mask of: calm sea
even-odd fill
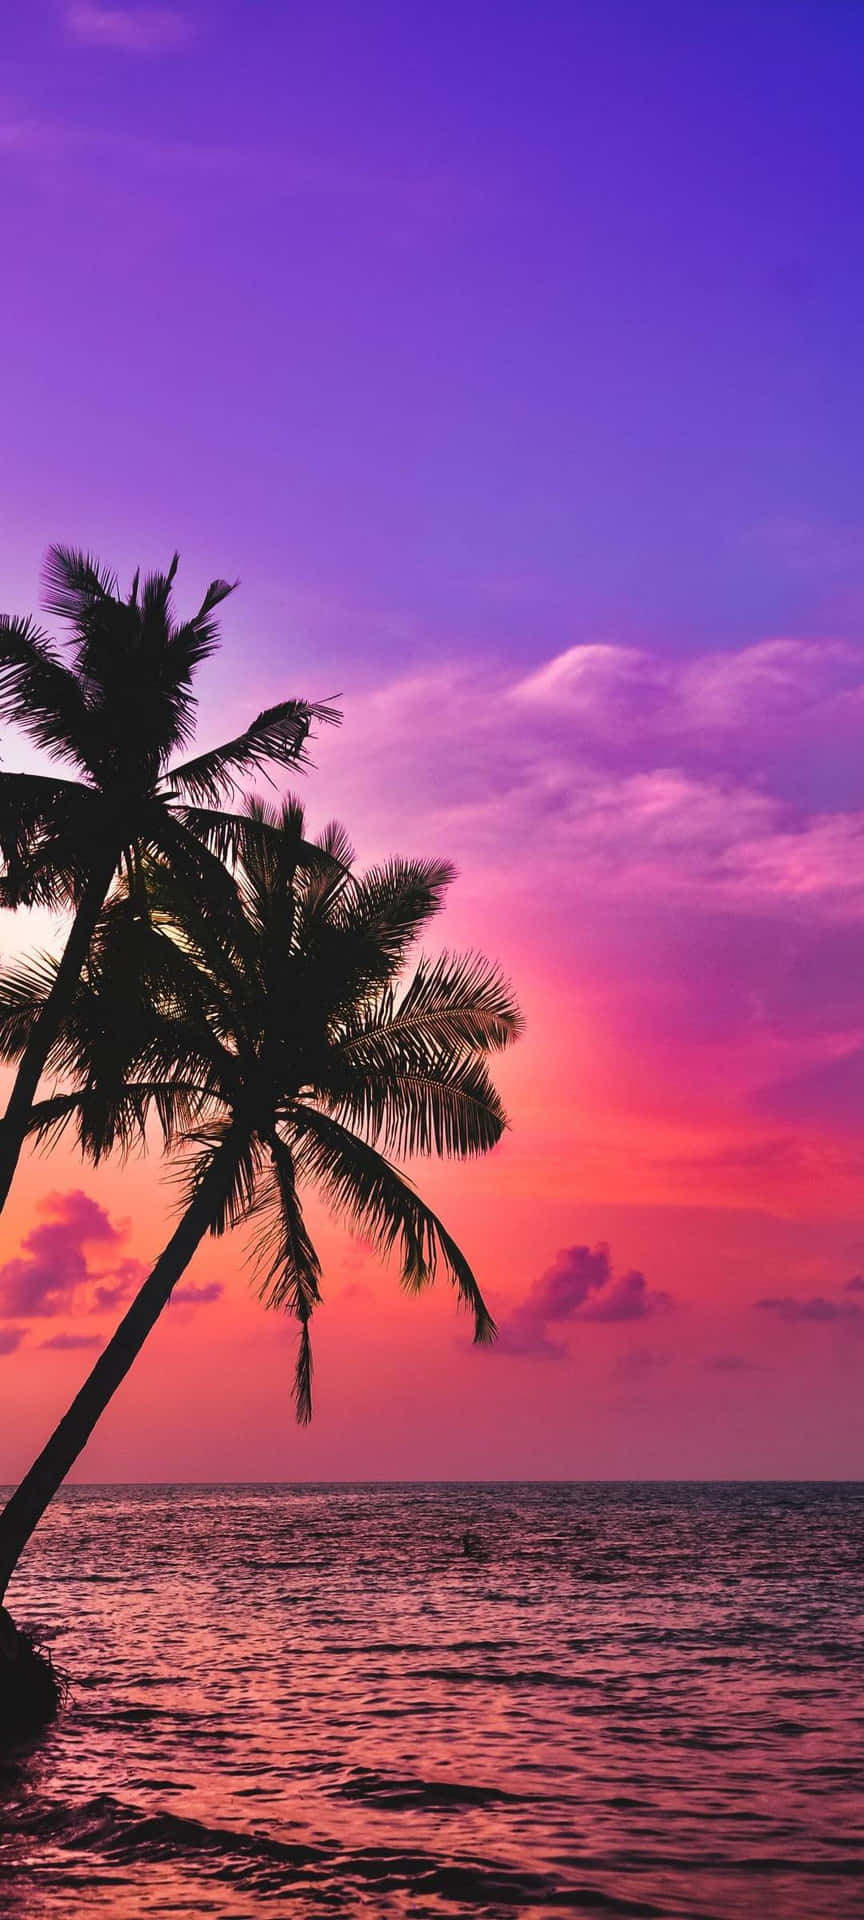
[[[413,1916],[687,1916],[693,1920],[861,1920],[864,1908],[864,1487],[578,1485],[117,1488],[68,1490],[39,1534],[10,1598],[19,1621],[37,1625],[73,1681],[70,1708],[38,1749],[2,1766],[1,1913],[30,1920],[131,1920],[131,1916]],[[479,1535],[485,1559],[463,1552],[464,1531]]]

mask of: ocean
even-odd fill
[[[222,1920],[362,1914],[388,1916],[671,1916],[704,1920],[861,1920],[864,1907],[864,1491],[860,1485],[380,1485],[67,1488],[33,1542],[8,1598],[19,1623],[36,1626],[72,1684],[63,1718],[30,1750],[0,1761],[0,1911],[11,1920],[131,1920],[140,1916],[217,1916]]]

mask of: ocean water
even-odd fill
[[[9,1597],[18,1620],[38,1627],[73,1681],[68,1711],[38,1746],[0,1765],[0,1912],[11,1920],[132,1920],[132,1916],[413,1916],[683,1916],[697,1920],[862,1920],[864,1899],[864,1487],[576,1485],[106,1488],[68,1489],[39,1533]],[[486,1558],[463,1552],[464,1530],[478,1535]]]

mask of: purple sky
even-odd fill
[[[258,632],[279,652],[326,643],[328,664],[364,675],[405,650],[472,645],[529,659],[591,636],[627,633],[662,649],[734,645],[758,632],[832,632],[860,610],[861,257],[863,12],[845,4],[722,5],[609,0],[543,6],[214,4],[177,8],[32,1],[5,19],[0,111],[6,294],[1,307],[5,441],[15,469],[4,511],[2,562],[26,597],[47,536],[90,539],[122,560],[178,543],[196,571],[218,565],[242,574]]]

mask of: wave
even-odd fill
[[[168,1812],[145,1813],[105,1793],[73,1806],[44,1802],[21,1809],[16,1824],[19,1840],[51,1842],[51,1848],[129,1869],[150,1864],[186,1866],[251,1892],[335,1892],[338,1888],[346,1902],[374,1893],[453,1901],[464,1907],[519,1909],[541,1905],[549,1911],[601,1912],[631,1920],[662,1920],[663,1910],[651,1902],[618,1896],[592,1886],[562,1887],[545,1874],[519,1870],[489,1858],[445,1860],[429,1851],[373,1846],[350,1849],[324,1844],[284,1841],[266,1835],[217,1826]],[[412,1782],[414,1787],[434,1794],[434,1783]],[[57,1885],[56,1852],[51,1879]]]

